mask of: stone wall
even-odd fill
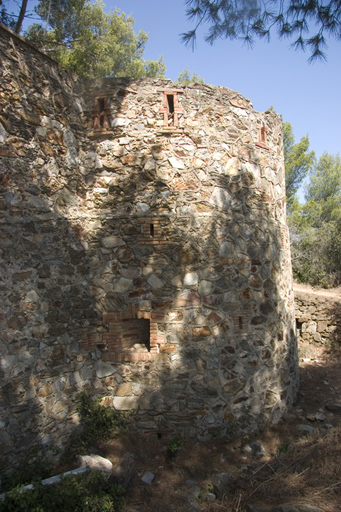
[[[341,325],[340,308],[341,298],[329,295],[327,291],[318,291],[315,293],[311,291],[303,291],[295,288],[295,310],[297,334],[298,340],[307,341],[313,340],[319,343],[327,343],[334,342],[339,344],[341,340]]]
[[[281,120],[274,111],[255,113],[249,100],[229,89],[207,85],[182,86],[165,80],[106,79],[84,83],[58,69],[56,64],[2,27],[0,31],[1,70],[0,91],[2,110],[0,118],[1,248],[1,356],[0,395],[1,426],[0,443],[3,454],[22,450],[35,443],[60,442],[62,435],[78,420],[75,410],[75,395],[80,391],[103,397],[118,410],[135,409],[136,426],[145,433],[178,432],[183,435],[223,434],[232,422],[248,432],[278,420],[292,403],[297,387],[297,357],[289,241],[285,218],[284,166]]]

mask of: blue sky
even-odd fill
[[[272,105],[284,120],[291,122],[297,140],[308,133],[311,147],[319,157],[324,151],[335,154],[341,151],[341,44],[331,40],[327,51],[328,62],[307,63],[308,54],[289,50],[290,42],[286,40],[278,41],[274,33],[269,44],[258,40],[251,50],[238,41],[219,40],[212,47],[203,40],[204,29],[198,36],[195,51],[181,44],[179,34],[192,27],[186,18],[184,0],[124,0],[120,5],[114,2],[106,2],[107,8],[118,7],[127,14],[132,14],[135,19],[135,30],[144,29],[150,36],[146,47],[145,58],[156,59],[161,53],[167,66],[167,76],[175,80],[186,66],[204,78],[207,83],[224,86],[239,92],[251,100],[256,110],[265,111]]]
[[[224,86],[237,91],[252,101],[255,110],[262,111],[266,110],[272,105],[285,121],[289,121],[292,125],[297,142],[304,135],[309,134],[310,146],[316,153],[318,157],[325,151],[335,154],[341,151],[341,90],[341,43],[334,40],[329,40],[327,52],[328,62],[307,63],[308,54],[289,50],[290,41],[284,40],[278,41],[274,33],[269,44],[258,40],[252,50],[237,41],[219,40],[212,47],[203,40],[204,29],[199,34],[195,51],[181,44],[179,35],[192,27],[186,18],[185,9],[185,0],[106,0],[106,10],[118,8],[135,18],[135,31],[145,30],[149,35],[144,58],[156,60],[162,54],[167,67],[167,77],[176,80],[180,73],[186,67],[204,78],[207,83]],[[4,6],[17,10],[14,0],[3,0]],[[27,8],[32,9],[36,1],[29,0]]]

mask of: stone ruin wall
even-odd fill
[[[84,84],[57,67],[56,63],[1,27],[0,112],[0,216],[1,312],[0,443],[2,455],[20,451],[36,443],[60,442],[63,434],[79,421],[75,409],[75,395],[81,391],[103,397],[118,410],[135,409],[134,418],[138,429],[148,434],[177,432],[183,435],[225,434],[232,424],[249,433],[279,419],[294,400],[298,379],[289,237],[285,219],[284,169],[281,118],[271,110],[262,114],[254,111],[250,101],[230,89],[205,85],[182,86],[166,80],[105,79]]]
[[[332,296],[328,291],[316,291],[312,290],[306,291],[295,289],[295,306],[296,330],[298,342],[313,342],[325,344],[334,343],[337,347],[341,341],[341,319],[340,312],[341,300],[340,296]]]

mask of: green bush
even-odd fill
[[[167,453],[170,458],[170,459],[174,459],[178,454],[183,442],[183,439],[177,436],[177,437],[172,438],[167,447]]]
[[[15,487],[37,482],[49,477],[53,474],[54,470],[53,462],[56,458],[58,452],[55,447],[48,446],[44,447],[40,446],[38,447],[34,447],[27,451],[24,457],[20,460],[20,464],[9,471],[7,466],[0,467],[1,492],[5,492]]]
[[[314,286],[328,288],[339,285],[341,281],[341,261],[340,257],[341,241],[341,232],[336,223],[328,222],[318,228],[308,227],[303,230],[297,240],[292,241],[292,261],[294,278],[299,282],[308,283]]]
[[[124,506],[124,498],[125,490],[121,487],[117,485],[109,485],[100,472],[95,472],[84,475],[71,476],[64,479],[61,483],[47,486],[36,484],[33,490],[22,491],[19,486],[7,494],[4,501],[0,503],[0,511],[3,512],[111,512],[121,511]]]
[[[0,502],[0,512],[112,512],[121,510],[124,505],[124,498],[125,491],[121,486],[108,484],[100,472],[94,472],[86,475],[70,476],[64,479],[61,483],[45,486],[41,485],[41,480],[53,474],[53,467],[51,463],[47,464],[48,457],[44,457],[45,451],[40,448],[29,452],[19,467],[26,469],[16,470],[4,474],[2,478],[2,491],[12,488],[6,495],[5,501]],[[101,405],[100,399],[94,400],[81,392],[78,396],[79,404],[77,408],[80,415],[81,423],[80,429],[74,431],[65,451],[64,460],[84,452],[94,443],[99,440],[106,440],[114,435],[120,430],[125,429],[129,415],[119,413],[112,408]],[[22,491],[22,485],[33,483],[34,490]]]
[[[116,435],[120,431],[126,430],[129,414],[115,411],[112,407],[106,407],[100,403],[100,398],[95,400],[83,393],[77,395],[79,402],[77,409],[79,413],[81,422],[80,429],[75,430],[72,434],[70,442],[65,453],[69,457],[78,454],[85,453],[88,448],[98,440],[104,441]]]

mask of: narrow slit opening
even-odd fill
[[[243,327],[243,321],[242,317],[239,317],[238,321],[239,323],[239,329],[242,329]]]
[[[167,95],[168,109],[169,113],[172,114],[174,113],[174,96],[172,95]]]
[[[150,234],[153,238],[154,236],[154,224],[150,224]]]
[[[264,124],[260,129],[260,143],[261,143],[266,145],[267,143],[266,136],[267,132],[267,128]]]
[[[97,104],[100,117],[100,125],[103,129],[104,123],[104,117],[105,103],[105,99],[103,98],[98,98],[97,100]]]
[[[303,322],[300,322],[296,317],[296,335],[299,336],[301,335],[302,328]]]

